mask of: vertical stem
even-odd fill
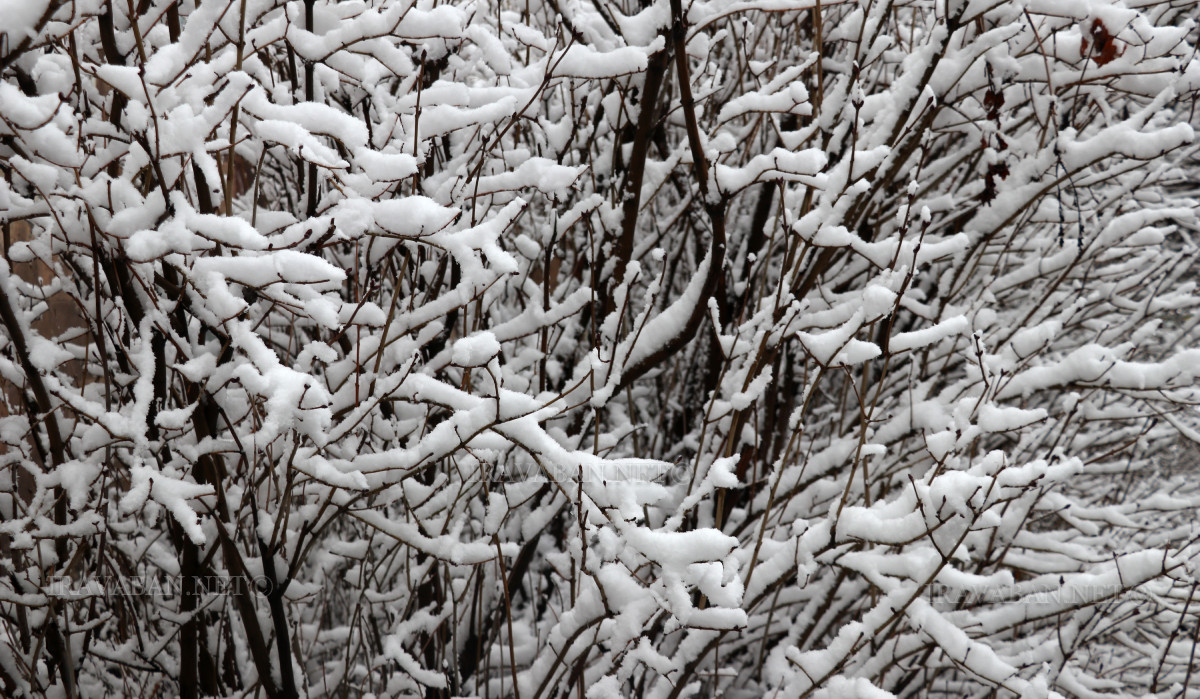
[[[623,281],[626,267],[632,254],[633,242],[641,201],[641,192],[646,160],[648,155],[653,128],[656,120],[656,108],[659,92],[669,64],[669,58],[665,48],[650,58],[640,97],[641,106],[636,127],[633,145],[624,183],[624,197],[622,207],[622,230],[614,248],[615,265],[613,269],[613,287],[617,286]]]
[[[32,362],[23,328],[19,323],[9,299],[7,284],[10,272],[6,264],[0,274],[0,320],[7,332],[34,398],[37,415],[31,415],[31,423],[41,422],[44,427],[49,445],[50,467],[55,468],[63,464],[66,458],[65,447],[49,395],[40,374]],[[55,618],[58,605],[52,602],[46,619],[48,648],[56,658],[61,669],[65,693],[69,697],[76,697],[74,665],[69,640],[61,635]],[[61,485],[54,488],[54,522],[60,526],[65,526],[67,518],[66,497]],[[67,536],[61,535],[55,537],[54,544],[58,565],[65,566],[68,560]],[[38,439],[35,433],[32,439]]]
[[[306,182],[307,186],[307,195],[306,216],[310,218],[316,216],[318,196],[317,169],[315,163],[308,162]],[[310,102],[314,101],[315,85],[314,64],[306,59],[305,64],[305,101]],[[314,32],[314,10],[315,0],[305,0],[305,27],[309,32]]]
[[[198,556],[197,547],[184,535],[183,540],[183,551],[181,571],[182,585],[180,604],[180,612],[186,618],[180,631],[180,653],[179,690],[181,699],[195,699],[198,695],[198,622],[195,617],[196,609],[196,596],[199,592],[195,583],[198,569]]]
[[[231,111],[229,134],[229,149],[224,191],[224,215],[232,215],[232,201],[235,194],[236,165],[237,157],[235,152],[237,140],[237,130],[240,114],[240,98],[234,105]],[[241,0],[235,63],[235,70],[242,71],[245,35],[246,0]]]

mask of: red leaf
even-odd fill
[[[1101,19],[1095,19],[1090,30],[1092,50],[1089,55],[1089,40],[1086,32],[1081,41],[1081,53],[1086,57],[1090,57],[1098,66],[1104,66],[1123,54],[1125,50],[1124,45],[1119,45],[1114,36],[1110,33]]]

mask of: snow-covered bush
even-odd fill
[[[1194,277],[1193,98],[1200,81],[1192,3],[1175,0],[699,0],[478,2],[418,0],[8,0],[0,3],[0,210],[5,252],[0,268],[0,692],[5,696],[607,697],[1160,696],[1200,696],[1198,479],[1171,451],[1200,438],[1200,338]]]

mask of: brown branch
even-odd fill
[[[624,280],[625,272],[633,250],[633,243],[641,201],[641,192],[652,133],[656,120],[656,107],[661,86],[669,65],[669,58],[665,48],[651,57],[641,93],[641,104],[630,158],[623,187],[622,230],[614,248],[615,265],[613,273],[613,287],[619,286]]]
[[[707,302],[719,288],[724,270],[726,243],[726,225],[727,203],[724,197],[714,197],[708,186],[709,170],[695,114],[695,104],[692,94],[685,46],[686,34],[681,0],[671,0],[673,19],[671,32],[682,105],[693,161],[692,165],[712,231],[709,253],[709,264],[698,301],[684,325],[683,329],[657,350],[623,371],[618,391],[623,389],[687,345],[697,332],[706,314]]]

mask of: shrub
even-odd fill
[[[203,0],[6,3],[0,47],[0,208],[6,262],[0,266],[0,444],[0,685],[7,696],[650,696],[1185,696],[1199,684],[1195,474],[1168,462],[1197,432],[1197,376],[1192,109],[1200,74],[1189,2],[828,1],[482,2]]]

